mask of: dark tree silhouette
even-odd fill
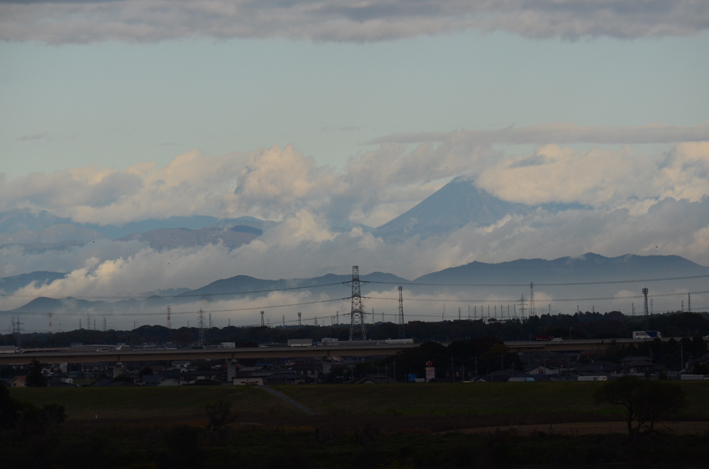
[[[594,398],[597,403],[608,403],[625,407],[627,412],[626,419],[629,439],[633,439],[645,425],[651,434],[653,430],[655,422],[687,405],[684,389],[680,385],[664,381],[654,381],[642,380],[634,376],[626,376],[614,381],[609,382],[601,386],[594,394]],[[632,426],[636,421],[636,428]]]
[[[42,366],[37,360],[33,360],[30,364],[30,369],[26,379],[26,387],[47,387],[47,381],[42,372]]]
[[[0,429],[9,429],[14,428],[19,416],[17,403],[10,397],[8,389],[4,385],[0,384]]]

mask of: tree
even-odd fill
[[[18,404],[10,397],[8,389],[2,384],[0,384],[0,429],[10,429],[14,427],[19,417],[18,408]]]
[[[42,372],[42,367],[40,363],[36,360],[32,360],[30,364],[30,369],[26,379],[26,387],[47,387],[47,381]]]
[[[656,421],[678,410],[687,404],[684,390],[678,384],[667,382],[641,380],[634,376],[627,376],[602,385],[594,394],[594,400],[598,403],[608,403],[625,407],[627,412],[626,419],[629,439],[633,439],[644,426],[648,426],[649,432],[652,433]],[[634,429],[633,425],[634,422],[638,423]]]
[[[205,405],[205,410],[208,416],[209,420],[208,428],[216,431],[221,427],[233,421],[237,417],[231,411],[231,404],[222,400]]]
[[[686,394],[685,390],[678,384],[665,381],[644,381],[638,390],[637,396],[638,404],[637,409],[638,421],[638,428],[647,425],[649,430],[649,434],[652,434],[654,427],[654,423],[662,418],[672,414],[676,412],[687,405]]]

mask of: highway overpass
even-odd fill
[[[258,358],[262,359],[310,357],[355,356],[377,356],[392,355],[404,350],[418,346],[418,344],[385,344],[372,341],[372,344],[347,345],[347,342],[340,342],[339,345],[303,347],[272,346],[264,347],[221,349],[167,349],[88,351],[73,351],[69,349],[35,349],[25,350],[20,353],[10,353],[0,354],[0,365],[23,365],[35,360],[45,364],[62,363],[114,362],[213,359],[211,360]],[[643,344],[649,341],[641,339],[590,339],[586,340],[542,341],[505,341],[512,352],[538,352],[543,351],[560,352],[602,350],[616,346],[634,344]],[[663,338],[664,342],[671,338]]]
[[[47,364],[58,363],[117,362],[142,361],[189,360],[200,360],[209,359],[216,360],[256,358],[266,359],[273,358],[320,357],[343,356],[375,356],[392,355],[406,349],[419,346],[415,344],[398,344],[394,345],[373,343],[350,346],[342,344],[334,346],[290,347],[286,346],[241,348],[205,349],[162,349],[140,350],[79,351],[53,349],[47,352],[43,352],[36,349],[19,353],[0,354],[0,365],[20,365],[27,364],[34,360]]]

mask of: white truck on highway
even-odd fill
[[[658,331],[634,331],[633,334],[633,339],[653,340],[653,339],[657,338],[661,339],[662,337],[661,333]]]

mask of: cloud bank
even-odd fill
[[[2,0],[0,4],[0,39],[16,41],[37,41],[47,43],[86,43],[103,41],[152,42],[177,38],[209,37],[219,39],[242,38],[284,38],[304,40],[370,42],[471,30],[483,32],[503,31],[531,38],[561,37],[568,39],[605,36],[626,39],[652,37],[696,35],[709,27],[709,4],[692,0],[541,0],[470,1],[458,0],[444,2],[429,0],[414,1],[390,0],[352,2],[344,0],[300,0],[289,2],[269,0],[139,0],[70,1],[66,0]]]
[[[224,217],[251,215],[278,221],[255,241],[232,250],[222,245],[156,250],[142,243],[104,240],[63,250],[27,251],[18,246],[0,248],[0,277],[41,270],[71,272],[68,277],[48,285],[28,287],[18,296],[0,298],[0,311],[19,306],[33,297],[106,297],[179,287],[196,288],[218,279],[241,275],[269,278],[312,277],[330,272],[347,273],[352,265],[361,265],[363,272],[386,271],[411,279],[426,273],[474,261],[495,262],[534,257],[549,259],[592,252],[608,256],[662,254],[680,255],[709,266],[709,139],[704,135],[706,125],[684,128],[655,125],[647,133],[643,128],[602,128],[552,124],[519,129],[519,141],[539,143],[531,153],[494,148],[499,141],[483,133],[452,132],[416,143],[399,143],[398,137],[385,137],[378,148],[351,158],[343,171],[320,165],[291,146],[209,157],[195,150],[179,156],[163,167],[147,162],[121,170],[96,167],[75,168],[50,174],[36,173],[12,179],[0,177],[0,210],[20,208],[42,209],[86,223],[112,223],[197,214]],[[504,200],[537,207],[523,215],[510,215],[489,226],[466,225],[458,230],[425,239],[413,237],[392,245],[356,224],[381,225],[410,208],[451,179],[464,174],[473,184]],[[614,149],[593,147],[582,152],[567,146],[580,140],[622,144]],[[648,155],[627,144],[636,141],[663,144],[662,151]],[[501,129],[489,132],[503,140],[516,130]],[[541,204],[575,204],[562,212]]]

